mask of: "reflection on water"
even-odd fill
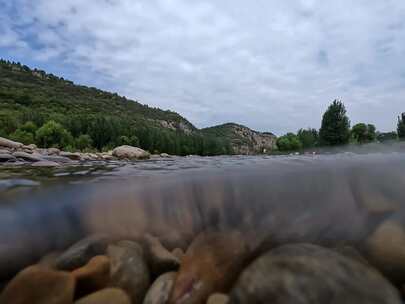
[[[381,221],[391,217],[402,223],[405,192],[405,153],[378,153],[363,155],[342,153],[331,155],[241,157],[194,157],[163,159],[132,163],[115,162],[86,164],[78,166],[47,169],[11,167],[0,169],[0,275],[5,278],[18,269],[50,251],[61,249],[88,234],[105,233],[127,238],[136,238],[147,232],[161,236],[190,239],[201,230],[238,230],[246,235],[251,247],[255,249],[265,246],[267,241],[274,243],[300,240],[322,243],[342,242],[361,243]]]

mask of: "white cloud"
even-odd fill
[[[281,133],[309,126],[318,127],[322,113],[333,98],[343,98],[353,122],[361,121],[376,123],[381,130],[394,129],[396,114],[404,110],[403,101],[405,94],[405,67],[402,62],[405,51],[405,2],[392,0],[384,1],[340,1],[296,0],[287,2],[258,0],[253,2],[239,0],[207,1],[165,0],[36,0],[18,0],[12,1],[0,0],[5,9],[0,14],[0,31],[3,35],[0,48],[18,49],[22,57],[29,56],[40,62],[55,62],[60,66],[74,67],[76,80],[110,89],[148,104],[178,111],[200,127],[228,121],[236,121],[257,129]],[[8,18],[11,11],[15,18]]]

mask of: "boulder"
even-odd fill
[[[63,157],[69,158],[70,160],[74,160],[78,161],[82,159],[81,155],[80,153],[64,152],[60,152],[60,154],[59,155]]]
[[[129,297],[123,290],[116,288],[106,288],[82,298],[75,302],[75,304],[131,304],[131,301]]]
[[[23,304],[27,303],[34,304],[69,304],[73,303],[75,285],[75,281],[72,275],[66,272],[55,271],[37,266],[31,266],[18,273],[16,277],[7,285],[0,297],[0,303],[15,304]]]
[[[147,152],[137,147],[134,147],[125,145],[115,148],[112,153],[113,155],[114,156],[120,159],[149,159],[151,155]]]
[[[76,289],[76,296],[86,295],[101,289],[106,288],[109,282],[110,274],[110,262],[108,256],[96,256],[91,259],[86,265],[73,271],[72,274],[76,281],[77,286]]]
[[[225,294],[217,293],[215,293],[210,296],[207,302],[207,304],[227,304],[229,301],[229,296]]]
[[[48,155],[52,155],[59,156],[61,152],[58,148],[48,148],[46,151]]]
[[[242,269],[249,254],[248,248],[241,234],[235,232],[231,233],[210,232],[200,234],[191,244],[182,260],[180,268],[175,280],[174,286],[168,303],[199,304],[205,303],[210,295],[217,292],[227,292],[237,278]]]
[[[147,256],[150,262],[151,270],[154,276],[157,276],[163,273],[179,269],[180,264],[179,260],[160,243],[159,239],[150,235],[146,235],[145,240],[147,251]]]
[[[355,260],[341,255],[334,251],[319,246],[308,244],[293,244],[279,247],[270,251],[257,259],[245,269],[231,291],[229,303],[268,303],[277,304],[281,303],[298,304],[316,304],[335,303],[356,304],[360,303],[377,304],[401,304],[398,292],[378,271]]]
[[[405,284],[405,230],[401,223],[394,220],[386,220],[379,225],[376,229],[367,239],[365,243],[366,250],[366,258],[370,263],[376,267],[387,277],[394,282],[399,285]]]
[[[61,165],[59,163],[45,160],[41,161],[35,162],[30,166],[35,167],[60,167]]]
[[[133,303],[142,303],[145,295],[150,285],[150,275],[149,270],[143,249],[138,243],[127,241],[122,241],[108,246],[107,252],[110,259],[111,266],[110,270],[111,286],[120,288],[126,291],[130,297]]]
[[[72,163],[72,160],[66,157],[59,156],[53,155],[42,156],[42,157],[44,161],[45,160],[59,163],[63,164],[67,163]]]
[[[173,286],[176,273],[174,272],[169,272],[164,274],[157,278],[149,289],[142,304],[166,304],[168,300]]]
[[[0,147],[4,147],[14,149],[18,149],[23,147],[24,145],[21,143],[16,142],[0,137]]]
[[[30,154],[25,152],[17,151],[18,152],[14,152],[13,155],[14,157],[22,159],[26,161],[32,162],[36,162],[44,160],[40,154]]]
[[[0,154],[0,163],[3,162],[12,162],[16,161],[16,157],[10,154]]]
[[[67,270],[71,271],[81,267],[85,265],[94,257],[98,255],[105,255],[107,247],[110,241],[110,237],[103,235],[95,235],[84,239],[79,242],[75,244],[65,251],[62,255],[57,258],[56,265],[57,269],[63,270]]]
[[[170,156],[170,155],[166,153],[162,153],[161,152],[160,157],[165,158],[169,158]]]

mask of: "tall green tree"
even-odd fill
[[[397,131],[399,139],[404,140],[405,138],[405,113],[402,113],[402,114],[398,119]]]
[[[324,114],[322,119],[322,123],[320,131],[320,140],[322,145],[334,146],[337,145],[343,145],[348,143],[350,138],[350,123],[349,119],[346,114],[346,110],[344,104],[338,100],[334,100],[327,110]]]

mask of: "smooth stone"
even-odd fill
[[[3,292],[0,296],[0,303],[9,304],[24,304],[28,303],[33,304],[69,304],[73,303],[75,285],[75,281],[72,275],[66,272],[55,271],[37,266],[32,266],[23,270],[8,284]]]
[[[42,257],[38,263],[38,265],[39,265],[45,268],[56,269],[56,265],[58,257],[61,255],[61,252],[51,252]]]
[[[313,244],[294,244],[282,246],[272,250],[258,258],[243,271],[230,294],[230,303],[235,303],[312,304],[338,303],[353,304],[363,303],[372,304],[400,304],[401,302],[398,292],[380,273],[373,268],[341,255],[334,251]]]
[[[170,155],[166,153],[162,153],[161,152],[160,157],[165,158],[170,158]]]
[[[33,167],[58,167],[62,166],[58,163],[50,161],[44,160],[45,161],[40,161],[36,162],[31,165]]]
[[[17,158],[23,159],[27,161],[34,162],[42,161],[43,159],[41,155],[39,154],[31,154],[24,152],[18,151],[13,153],[13,156]]]
[[[56,148],[48,148],[46,151],[47,154],[53,156],[51,155],[58,156],[59,156],[61,152],[60,149]]]
[[[111,286],[120,288],[127,292],[133,303],[142,303],[145,296],[150,285],[150,274],[146,259],[142,247],[137,243],[129,241],[122,241],[108,246],[107,252],[110,259],[111,266],[110,270]]]
[[[159,239],[150,235],[146,235],[145,240],[147,251],[147,255],[149,259],[151,267],[151,270],[154,276],[157,276],[163,273],[176,270],[180,267],[180,263],[176,256],[175,256],[164,247],[159,240]]]
[[[76,292],[76,296],[85,295],[107,287],[110,277],[110,259],[106,256],[95,256],[84,266],[73,271],[72,274],[75,279],[77,283]]]
[[[170,298],[169,303],[198,304],[205,303],[210,295],[217,292],[228,292],[242,270],[248,256],[249,251],[245,241],[241,234],[236,232],[222,233],[218,232],[206,233],[201,233],[191,244],[182,260]]]
[[[79,268],[85,265],[94,257],[98,255],[105,255],[107,247],[110,241],[110,237],[103,235],[95,235],[86,238],[80,241],[72,246],[63,253],[57,260],[56,267],[61,270],[67,270],[71,271],[75,269]]]
[[[5,138],[0,137],[0,147],[4,147],[14,149],[18,149],[23,147],[24,145],[21,143],[9,140]]]
[[[172,252],[172,253],[178,260],[179,261],[181,262],[185,254],[183,250],[180,248],[175,248]]]
[[[11,154],[12,153],[11,149],[0,149],[0,154]]]
[[[386,220],[378,226],[374,232],[368,237],[365,243],[366,250],[366,258],[369,262],[380,270],[384,275],[397,284],[401,285],[405,283],[405,230],[401,223],[393,220]]]
[[[116,288],[106,288],[82,298],[75,302],[75,304],[131,304],[131,301],[129,297],[123,290]]]
[[[10,154],[0,154],[0,162],[15,161],[16,161],[16,157]]]
[[[149,289],[142,304],[166,304],[168,300],[175,280],[176,272],[169,272],[162,275],[157,278]]]
[[[129,145],[123,145],[125,146],[120,146],[115,148],[112,153],[113,155],[114,156],[120,159],[146,159],[150,158],[150,154],[147,152],[137,147],[127,146]]]
[[[225,294],[217,293],[215,293],[210,296],[207,302],[207,304],[227,304],[229,301],[229,296]]]
[[[80,153],[64,152],[60,152],[60,154],[59,155],[63,157],[69,158],[71,160],[81,160],[82,158]]]
[[[25,147],[31,150],[36,150],[37,148],[38,147],[34,144],[29,144],[31,145],[28,145]]]

